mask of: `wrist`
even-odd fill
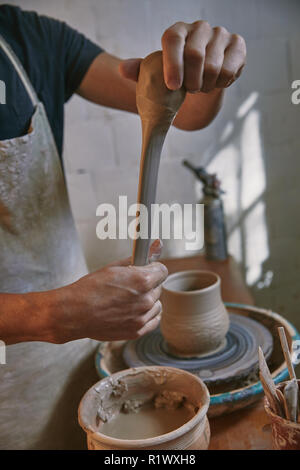
[[[48,291],[44,292],[35,292],[22,295],[23,310],[26,316],[25,325],[23,333],[24,337],[20,341],[40,341],[54,343],[56,342],[56,327],[54,319],[55,306],[57,302],[56,299],[55,291]]]
[[[42,304],[44,304],[44,312],[41,327],[46,338],[51,338],[43,340],[58,344],[59,344],[78,339],[81,337],[78,331],[78,325],[76,320],[77,316],[77,312],[81,312],[85,310],[78,305],[77,297],[73,288],[75,284],[73,284],[50,291],[48,291],[45,300],[42,298]]]
[[[34,341],[40,341],[55,342],[53,323],[51,317],[51,296],[48,295],[48,292],[43,292],[39,293],[30,293],[20,294],[0,293],[0,339],[4,341],[7,345],[23,342]]]

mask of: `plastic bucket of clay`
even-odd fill
[[[296,423],[283,418],[275,414],[271,409],[267,397],[264,397],[264,404],[265,410],[271,422],[272,432],[272,438],[273,448],[276,450],[300,450],[300,423]],[[283,392],[284,387],[287,382],[282,382],[276,386]],[[300,380],[298,380],[298,386],[300,389]]]
[[[210,430],[207,415],[210,398],[208,390],[201,379],[185,371],[170,367],[150,366],[123,370],[101,380],[88,390],[81,400],[78,413],[79,423],[86,433],[88,449],[93,450],[110,450],[143,449],[150,450],[154,449],[167,450],[204,450],[208,448],[210,436]],[[188,406],[192,413],[190,418],[183,424],[169,432],[147,438],[140,438],[131,439],[112,437],[101,432],[105,423],[108,422],[124,409],[124,406],[134,407],[141,403],[162,398],[167,398],[166,407],[171,406],[171,401],[169,397],[176,397],[174,406]],[[132,425],[134,428],[134,413],[133,409]]]

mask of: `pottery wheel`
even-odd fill
[[[126,364],[130,367],[136,367],[148,365],[155,365],[170,366],[182,369],[198,375],[206,384],[215,385],[235,379],[247,378],[249,374],[257,372],[258,366],[258,347],[261,347],[266,358],[270,357],[273,346],[273,341],[271,333],[260,323],[250,318],[236,314],[230,314],[230,327],[226,337],[226,341],[224,347],[216,352],[206,356],[189,358],[178,357],[171,354],[159,328],[136,340],[127,341],[123,351],[123,358]]]

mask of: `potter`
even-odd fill
[[[7,364],[0,367],[0,448],[5,449],[79,449],[85,446],[74,419],[77,403],[82,393],[93,383],[92,355],[98,341],[135,338],[157,327],[161,310],[159,299],[161,286],[167,275],[167,269],[160,263],[151,263],[147,266],[130,266],[131,259],[118,261],[93,273],[88,272],[70,207],[62,162],[63,140],[64,104],[74,93],[99,105],[137,113],[136,85],[141,59],[122,60],[110,54],[65,23],[10,5],[0,4],[0,12],[2,80],[10,87],[10,103],[0,106],[0,168],[1,172],[0,205],[6,208],[0,221],[0,249],[1,257],[0,288],[0,336],[7,346]],[[183,86],[186,91],[186,96],[174,120],[174,125],[185,130],[201,129],[207,126],[219,112],[228,78],[235,80],[244,66],[246,53],[243,38],[220,28],[212,28],[206,21],[177,23],[166,30],[162,40],[163,79],[167,87],[177,95]],[[211,57],[193,56],[194,51],[205,51],[206,47],[213,50],[218,63],[213,76],[204,73],[211,65]],[[99,170],[103,164],[99,155]],[[21,414],[12,411],[21,408]]]
[[[185,271],[173,274],[169,276],[163,285],[161,300],[163,307],[162,317],[160,326],[163,335],[168,345],[170,352],[176,355],[189,357],[213,353],[225,345],[225,337],[229,327],[229,317],[221,298],[221,294],[220,287],[221,281],[218,275],[212,272],[195,270],[193,271]]]

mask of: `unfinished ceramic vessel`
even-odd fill
[[[163,286],[161,299],[163,307],[161,323],[161,331],[168,345],[170,352],[176,355],[189,357],[203,355],[207,355],[223,348],[226,340],[225,337],[229,327],[229,317],[221,298],[221,294],[220,285],[221,281],[219,276],[213,272],[196,270],[177,272],[169,276]]]
[[[167,450],[179,449],[204,450],[209,446],[210,430],[206,414],[209,406],[209,393],[204,383],[194,375],[174,368],[154,366],[128,369],[105,378],[89,389],[82,399],[79,408],[79,423],[87,434],[87,443],[90,450],[160,449]]]

